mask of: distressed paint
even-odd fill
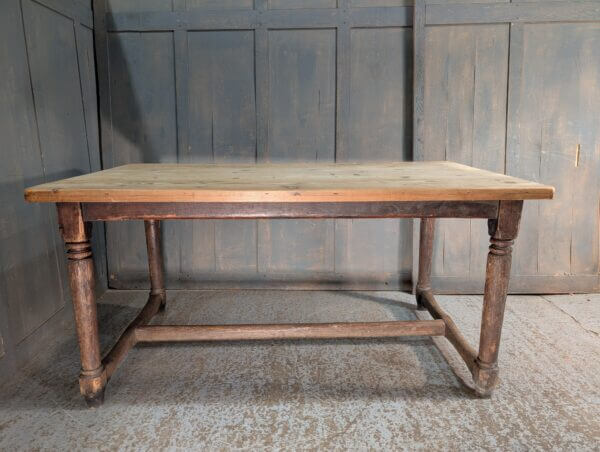
[[[174,32],[178,161],[220,161],[302,159],[336,159],[336,116],[337,42],[335,29],[307,30],[264,30],[259,25],[256,31]],[[404,272],[410,264],[409,222],[388,221],[359,223],[351,240],[332,220],[305,220],[301,221],[220,222],[218,231],[212,221],[183,223],[175,253],[179,253],[179,269],[166,264],[170,284],[189,283],[230,278],[233,284],[237,281],[279,280],[293,271],[300,271],[303,282],[351,279],[367,281],[393,281],[394,288],[408,276],[392,277],[397,271]],[[351,45],[349,28],[347,41],[340,42],[349,64],[351,51],[361,58],[348,74],[341,92],[351,94],[351,83],[358,89],[354,113],[348,108],[347,124],[355,123],[352,132],[356,137],[372,123],[379,101],[368,96],[360,79],[364,77],[377,86],[381,101],[391,92],[396,92],[387,102],[386,117],[391,121],[385,134],[372,143],[372,152],[365,153],[354,143],[340,160],[368,159],[389,160],[405,159],[411,136],[402,132],[410,126],[410,99],[405,86],[410,83],[410,29],[390,29],[356,30],[356,45]],[[145,284],[142,241],[138,238],[140,227],[119,225],[123,232],[116,236],[109,231],[111,286],[116,287],[138,287]],[[136,33],[109,33],[112,78],[120,79],[128,68],[145,62],[120,62],[128,52],[129,41],[142,39]],[[280,10],[282,23],[298,13],[286,13],[286,7],[315,12],[315,20],[320,20],[317,9],[336,7],[330,0],[309,0],[303,3],[267,0],[255,3],[256,10]],[[130,112],[125,105],[113,112],[112,125],[118,140],[120,135],[132,136],[142,117],[146,106]],[[117,153],[134,154],[137,161],[162,160],[165,156],[142,150],[137,137],[106,145],[105,156]],[[144,6],[143,11],[168,12],[212,6],[209,1],[155,2]],[[111,82],[111,99],[125,97],[143,89],[135,85],[144,84],[133,75],[128,87],[127,80]],[[133,0],[108,7],[113,13],[142,11]],[[244,0],[218,4],[226,11],[233,4],[237,10],[248,6]],[[374,49],[379,44],[386,47],[383,55],[369,59],[369,48]],[[368,250],[369,257],[360,264],[347,261],[357,259],[359,250]],[[377,239],[369,246],[353,247],[368,236]],[[368,67],[377,62],[385,63],[378,71],[369,74]],[[368,278],[364,278],[366,262],[372,267]],[[347,2],[337,2],[340,9],[351,5]],[[342,275],[337,274],[337,263],[344,270]],[[401,58],[392,58],[396,51],[401,51]],[[164,116],[160,127],[170,122]],[[169,77],[169,63],[163,67]],[[377,257],[380,252],[386,253],[383,259]],[[334,238],[337,229],[341,237]]]
[[[512,110],[518,113],[518,126],[513,129],[514,134],[507,155],[507,172],[512,175],[526,175],[533,180],[543,180],[556,186],[556,198],[549,207],[534,202],[525,210],[522,229],[526,238],[517,242],[515,249],[515,265],[518,274],[531,275],[539,274],[548,276],[593,275],[598,273],[598,221],[600,158],[600,137],[598,132],[600,67],[600,24],[530,24],[522,27],[521,46],[523,69],[511,100],[519,105],[512,105]],[[557,60],[562,62],[559,68],[552,70],[549,65]]]
[[[411,160],[412,99],[409,94],[412,81],[412,34],[410,28],[372,28],[368,29],[351,29],[350,34],[349,132],[348,146],[344,153],[336,156],[337,161]],[[389,279],[395,279],[393,285],[406,283],[411,263],[411,242],[412,220],[335,220],[335,267],[337,272],[362,281],[379,280],[389,283]]]
[[[335,30],[273,30],[268,33],[269,49],[269,117],[267,161],[300,161],[304,160],[333,161],[335,153]],[[267,220],[258,222],[258,271],[279,273],[292,271],[303,273],[333,271],[333,220]]]
[[[139,0],[111,4],[115,14],[113,27],[140,30],[176,30],[173,34],[177,121],[175,125],[179,160],[186,151],[190,134],[205,144],[209,135],[206,116],[217,117],[215,136],[224,146],[215,152],[215,159],[251,159],[253,135],[256,160],[281,159],[398,159],[395,150],[401,148],[402,159],[410,154],[412,116],[403,108],[411,98],[409,76],[398,71],[410,71],[410,29],[400,27],[410,24],[412,2],[401,0],[338,0],[307,0],[299,3],[286,0],[233,0],[217,3],[211,0],[152,1],[141,8]],[[523,9],[534,22],[529,5],[481,1],[467,8],[464,1],[441,1],[429,6],[424,20],[455,24],[456,20],[488,20],[494,24],[426,27],[425,119],[426,159],[450,158],[497,171],[517,169],[520,149],[527,160],[527,145],[516,133],[522,113],[514,102],[520,92],[520,50],[523,30],[537,25],[510,24],[506,21]],[[166,265],[171,284],[183,280],[193,285],[217,277],[216,270],[224,269],[220,277],[249,284],[279,278],[269,267],[298,271],[289,252],[297,230],[299,240],[307,240],[299,258],[316,283],[323,280],[315,268],[339,279],[338,269],[344,269],[343,276],[358,281],[368,265],[389,280],[388,267],[399,276],[411,269],[410,231],[405,238],[401,225],[397,231],[393,222],[350,227],[345,221],[335,221],[332,234],[324,235],[314,222],[277,224],[278,232],[266,231],[277,223],[257,222],[216,231],[214,222],[182,226],[182,239],[176,244],[182,265]],[[515,287],[562,287],[577,290],[598,288],[598,248],[597,215],[586,215],[595,198],[590,189],[573,210],[574,219],[554,225],[540,224],[546,230],[540,234],[526,227],[519,242],[537,243],[544,234],[560,239],[557,249],[549,252],[548,268],[538,271],[537,253],[524,252],[516,257],[513,272]],[[434,261],[434,280],[442,290],[481,291],[486,235],[484,222],[473,221],[468,227],[453,221],[441,222]],[[553,22],[563,17],[597,19],[595,2],[539,2],[539,17]],[[205,92],[213,77],[202,72],[226,65],[231,73],[224,102],[186,105],[193,97],[192,91]],[[236,59],[216,61],[211,55],[217,48],[217,41],[207,44],[191,63],[187,46],[190,35],[218,35]],[[576,104],[577,95],[561,97],[572,105],[561,110],[570,111],[587,130],[594,130],[594,91]],[[588,180],[599,162],[593,136],[581,134],[579,180]],[[136,284],[130,286],[126,276],[119,287],[137,287],[144,282],[141,240],[133,248]],[[292,58],[305,58],[316,48],[321,62],[333,58],[313,74],[309,65],[295,66]],[[325,114],[314,107],[314,86],[331,93]],[[241,114],[232,119],[242,121],[241,127],[228,129],[225,111],[239,107]],[[571,242],[569,271],[557,266]],[[536,207],[525,206],[524,225],[537,214]],[[588,69],[584,75],[569,79],[580,84],[595,77]],[[193,150],[203,157],[213,152],[213,143]],[[556,171],[556,162],[547,161],[541,175]],[[173,11],[193,11],[182,23]],[[238,237],[245,242],[230,253],[227,248]],[[593,60],[593,45],[578,53]],[[596,24],[571,24],[570,29],[593,28]],[[571,224],[580,224],[587,234],[576,234]],[[587,236],[593,237],[592,248],[577,238]],[[203,113],[198,129],[191,116]],[[161,65],[160,77],[171,71],[168,65]],[[538,63],[523,63],[535,74]],[[203,249],[202,257],[192,256],[191,249]],[[284,73],[293,89],[276,77]],[[580,133],[572,129],[565,145]],[[570,61],[559,49],[554,57]],[[109,158],[118,148],[102,150]],[[113,120],[114,131],[121,127],[120,121]],[[320,242],[330,236],[334,245]],[[390,114],[378,117],[385,107]],[[535,259],[535,273],[528,260]],[[210,87],[211,99],[218,86]],[[192,241],[198,245],[191,247],[182,245]],[[526,162],[523,171],[535,166]],[[527,113],[533,117],[540,116],[533,110]],[[560,146],[556,137],[546,136]],[[113,37],[127,34],[108,32]],[[243,64],[247,70],[233,69]],[[233,139],[229,144],[225,132]]]
[[[179,162],[254,162],[256,157],[256,124],[254,78],[254,33],[250,31],[217,31],[213,32],[192,32],[188,34],[188,82],[186,89],[188,122],[194,126],[188,129],[188,147],[179,158]],[[255,273],[257,257],[256,230],[256,221],[233,221],[229,222],[197,221],[186,223],[186,228],[179,238],[182,257],[181,279],[198,282],[205,274],[217,271],[228,274]],[[189,247],[190,234],[195,245]]]
[[[0,327],[3,337],[4,357],[0,363],[0,379],[14,372],[15,367],[23,365],[47,346],[47,339],[64,331],[64,321],[71,316],[66,274],[66,267],[57,227],[55,207],[26,205],[20,192],[28,186],[100,169],[99,156],[92,41],[90,5],[83,1],[59,2],[54,1],[8,0],[0,5],[0,59],[4,71],[0,84],[0,147],[2,151],[0,202],[4,207],[0,222]],[[97,251],[96,264],[105,268],[105,250],[101,238],[93,243]],[[102,292],[106,280],[101,272],[97,287]]]
[[[103,160],[106,167],[136,162],[177,162],[177,143],[173,38],[171,33],[123,33],[117,35],[109,33],[108,42],[111,59],[110,85],[111,89],[110,106],[114,126],[109,145],[112,149],[112,161]],[[109,267],[109,285],[116,285],[120,279],[130,279],[138,285],[147,279],[146,268],[145,246],[142,223],[107,224],[107,247]],[[166,224],[163,231],[163,238],[165,245],[165,266],[167,273],[177,275],[180,271],[180,250],[179,243],[180,231],[186,227],[182,224]],[[155,71],[158,66],[169,69],[165,71]]]
[[[425,76],[425,123],[424,127],[425,159],[430,160],[451,160],[493,171],[504,172],[504,160],[508,57],[508,24],[480,26],[438,27],[426,29]],[[466,280],[472,280],[477,292],[482,290],[488,237],[485,221],[472,220],[467,223],[461,220],[450,219],[437,221],[433,270],[433,287],[443,281],[447,284],[456,279],[455,287],[459,290]]]

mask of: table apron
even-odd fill
[[[204,202],[192,203],[182,202],[162,203],[81,203],[84,221],[95,221],[197,219],[226,219],[303,218],[488,218],[498,218],[499,201],[403,201],[401,202],[342,202],[298,203],[208,203]]]

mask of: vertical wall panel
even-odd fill
[[[254,162],[256,157],[256,127],[254,77],[254,33],[250,31],[216,31],[212,32],[190,32],[188,38],[189,51],[188,119],[190,124],[187,154],[179,157],[182,162]],[[219,271],[214,277],[226,278],[234,274],[256,272],[256,221],[197,221],[188,223],[187,227],[192,229],[193,244],[189,246],[189,232],[182,235],[182,271],[185,278],[196,279],[206,278],[202,273]]]
[[[185,160],[197,162],[225,162],[229,161],[244,162],[254,162],[256,155],[256,123],[254,89],[254,40],[252,31],[217,31],[215,32],[191,32],[188,37],[189,55],[189,89],[188,93],[189,121],[194,126],[189,129],[189,148]]]
[[[350,128],[350,137],[346,159],[351,161],[370,160],[398,161],[411,159],[412,126],[412,98],[410,91],[412,84],[412,30],[408,28],[374,28],[370,29],[352,29],[351,34]]]
[[[335,30],[277,30],[269,32],[269,126],[267,159],[271,161],[334,161],[335,152]],[[274,220],[259,222],[259,271],[264,272],[313,271],[333,271],[333,220]]]
[[[350,120],[348,149],[341,160],[358,161],[395,161],[411,159],[412,127],[412,99],[410,95],[412,84],[412,30],[407,28],[373,28],[369,29],[352,29],[351,36]],[[411,250],[412,220],[336,220],[336,271],[347,275],[348,279],[378,279],[384,281],[406,278],[411,266]]]
[[[501,24],[490,28],[484,32],[478,33],[476,38],[477,54],[477,61],[474,74],[473,129],[472,137],[473,143],[473,152],[471,158],[472,166],[501,173],[505,173],[506,119],[506,110],[509,32],[508,25]],[[485,278],[485,268],[489,244],[489,238],[486,220],[474,220],[470,222],[469,278],[482,284]]]
[[[54,180],[90,172],[91,166],[91,153],[98,152],[97,147],[90,149],[84,113],[83,82],[86,67],[79,65],[76,35],[79,25],[69,18],[38,3],[23,0],[22,8],[30,76],[36,117],[41,159],[46,180]],[[66,284],[66,263],[62,253],[62,239],[58,233],[56,212],[52,206],[47,206],[50,227],[42,234],[48,236],[53,262],[48,268],[38,268],[41,273],[34,284],[27,284],[29,290],[35,290],[20,309],[26,308],[28,312],[23,317],[24,334],[28,334],[64,306],[63,288]],[[49,303],[46,294],[50,290],[56,294],[56,304]],[[105,251],[94,247],[100,256]],[[80,44],[82,50],[86,43],[84,39]],[[89,139],[93,143],[95,138],[92,134]],[[37,246],[33,240],[30,246]],[[54,273],[58,269],[58,279]]]
[[[432,27],[427,29],[426,41],[425,130],[426,160],[451,160],[489,170],[504,172],[504,163],[508,54],[508,24],[453,27]],[[486,221],[441,220],[437,222],[433,270],[436,281],[457,279],[457,285],[471,280],[474,286],[482,288],[488,237]]]
[[[111,89],[112,134],[113,162],[103,162],[108,167],[137,162],[177,162],[177,144],[173,45],[172,32],[161,33],[115,33],[109,35],[109,53],[111,57],[110,85]],[[141,222],[109,223],[107,229],[110,279],[113,286],[118,288],[120,280],[130,280],[138,284],[147,279],[147,264],[142,221]],[[168,222],[163,230],[165,253],[165,265],[168,275],[178,275],[180,271],[179,231],[182,225]]]
[[[586,64],[577,66],[578,70],[572,82],[578,104],[576,109],[570,109],[567,115],[573,114],[577,119],[577,128],[575,132],[577,140],[578,157],[574,166],[576,184],[573,190],[571,233],[571,274],[598,275],[598,290],[600,290],[600,24],[586,24],[567,40],[569,46],[574,48],[571,58],[571,64],[586,62]],[[574,26],[564,25],[562,33],[569,32]],[[573,143],[566,143],[567,150]]]
[[[26,49],[19,2],[14,0],[3,3],[0,19],[0,61],[5,69],[4,75],[0,80],[0,134],[1,145],[13,151],[4,153],[0,173],[1,180],[0,201],[4,208],[0,215],[0,324],[8,352],[8,357],[2,360],[3,365],[10,357],[10,348],[15,348],[15,343],[23,338],[25,331],[22,319],[26,312],[21,313],[29,297],[36,296],[34,284],[29,284],[24,277],[28,274],[41,282],[53,278],[38,274],[40,271],[56,273],[56,257],[50,252],[52,244],[47,232],[49,207],[42,205],[29,205],[21,202],[23,191],[28,185],[43,182],[43,168],[39,153],[33,98],[31,91],[26,54]],[[59,292],[51,294],[48,302],[56,307],[62,303],[62,291],[59,284]],[[38,265],[32,265],[37,259]],[[21,260],[13,257],[22,256]]]
[[[448,97],[445,99],[448,104],[447,129],[445,151],[445,159],[472,166],[473,144],[475,78],[475,71],[477,54],[475,49],[476,43],[473,35],[473,31],[466,27],[449,27],[447,38],[449,57],[446,68]],[[442,258],[443,274],[450,276],[469,275],[469,266],[468,251],[471,246],[470,239],[471,225],[463,220],[450,219],[440,221],[438,229],[443,245],[442,253],[436,255]]]
[[[268,154],[267,159],[271,161],[334,161],[335,151],[335,30],[274,30],[269,32],[269,50],[270,104]]]
[[[93,110],[95,106],[94,68],[89,66],[90,60],[79,60],[94,50],[90,31],[69,18],[38,3],[24,0],[22,6],[29,61],[29,67],[36,111],[37,125],[45,176],[49,181],[86,173],[100,169],[97,129],[97,116]],[[98,254],[96,261],[101,286],[106,286],[104,234],[102,225],[94,238],[94,252]],[[51,227],[49,231],[58,249],[62,251],[62,240],[57,228],[57,216],[53,206],[49,206]],[[31,302],[41,303],[41,307],[33,309],[40,317],[44,317],[45,310],[51,308],[41,297],[32,297]],[[66,285],[66,260],[59,254],[57,258],[63,285]]]
[[[511,290],[517,292],[553,292],[597,290],[600,282],[598,277],[599,255],[598,223],[600,156],[597,131],[598,104],[598,24],[541,23],[528,24],[438,27],[428,27],[426,52],[425,139],[428,159],[449,159],[550,184],[556,187],[555,200],[542,202],[526,201],[513,260]],[[472,220],[469,231],[460,221],[439,221],[434,256],[434,287],[445,292],[460,291],[481,292],[487,240],[486,226]],[[505,45],[509,40],[506,27],[510,27],[510,52]]]
[[[43,352],[48,338],[57,339],[66,334],[63,321],[70,317],[69,291],[66,286],[66,262],[62,240],[59,235],[54,205],[26,203],[23,198],[24,189],[33,185],[99,169],[99,161],[95,107],[95,89],[91,31],[79,22],[78,17],[86,22],[86,2],[53,3],[51,8],[44,6],[44,1],[6,0],[0,3],[0,65],[3,69],[0,86],[0,146],[2,150],[0,202],[3,208],[0,218],[0,326],[5,356],[0,362],[0,379],[14,375],[14,368],[31,363],[31,357]],[[96,235],[93,243],[96,263],[101,273],[104,265],[104,247]]]
[[[95,76],[93,64],[93,45],[91,32],[70,18],[38,3],[23,0],[22,8],[30,76],[37,123],[37,130],[44,175],[48,181],[77,175],[100,169],[97,127]],[[49,227],[44,233],[51,241],[57,264],[41,270],[46,277],[35,278],[36,284],[43,288],[37,296],[32,293],[23,307],[27,305],[30,313],[26,315],[25,333],[29,333],[65,305],[62,288],[66,286],[66,261],[62,255],[62,239],[58,233],[56,212],[53,206],[45,206],[49,211]],[[104,231],[101,224],[93,241],[99,287],[106,287]],[[58,305],[48,302],[46,295],[47,291],[54,291]],[[55,281],[55,272],[58,266],[60,281]],[[31,241],[33,247],[37,242]]]
[[[600,135],[598,131],[600,112],[600,24],[531,24],[523,27],[521,38],[522,68],[520,76],[514,80],[511,110],[517,114],[518,127],[513,127],[514,136],[507,157],[507,170],[509,174],[541,181],[556,186],[555,200],[548,203],[530,203],[525,210],[520,234],[515,251],[515,271],[517,275],[545,275],[550,277],[576,275],[594,277],[598,272],[598,222],[600,158]]]
[[[405,283],[410,279],[412,236],[411,222],[388,219],[363,219],[359,220],[336,220],[335,237],[335,256],[336,272],[342,274],[350,282],[355,283],[357,287],[370,281],[387,284],[394,287],[401,283]]]
[[[80,76],[80,81],[86,133],[87,137],[87,152],[89,159],[89,167],[82,166],[83,171],[98,171],[102,169],[99,133],[98,110],[93,30],[75,23],[75,31],[77,50],[77,60]],[[93,225],[92,246],[94,254],[97,290],[104,291],[107,287],[107,273],[105,227],[103,223],[99,222]],[[66,266],[66,260],[61,258],[62,263]],[[79,152],[83,153],[85,149],[80,147]],[[85,163],[85,157],[80,161]]]
[[[172,32],[164,33],[115,33],[109,35],[109,50],[111,57],[111,106],[113,118],[113,139],[112,146],[120,151],[113,154],[113,160],[107,164],[114,166],[135,162],[176,162],[175,99]]]
[[[65,300],[62,281],[58,265],[60,247],[56,240],[56,223],[52,224],[52,206],[26,204],[23,200],[23,190],[28,186],[44,181],[44,164],[42,160],[29,73],[24,36],[18,3],[14,2],[11,6],[5,5],[0,23],[11,36],[0,44],[0,56],[7,63],[5,77],[0,85],[2,98],[0,120],[0,128],[4,151],[0,173],[2,177],[1,204],[6,208],[0,226],[0,255],[2,259],[2,299],[13,345],[15,346],[42,323],[63,307]],[[27,10],[38,22],[52,20],[54,13],[39,6],[27,5],[37,10]],[[36,41],[40,46],[46,44]]]
[[[26,24],[26,35],[33,92],[36,105],[36,112],[41,148],[47,177],[71,177],[89,171],[90,165],[79,76],[78,59],[75,43],[75,34],[72,20],[38,4],[26,0],[23,4],[24,19]],[[55,68],[60,68],[60,78],[53,74]]]

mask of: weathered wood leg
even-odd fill
[[[517,235],[522,208],[522,201],[500,201],[498,219],[488,220],[489,233],[491,237],[486,269],[486,276],[480,338],[479,353],[473,368],[474,387],[477,393],[482,396],[489,396],[497,384],[499,372],[497,363],[505,305],[510,275],[512,246]]]
[[[107,380],[105,369],[101,362],[96,303],[94,290],[95,280],[90,240],[91,232],[91,224],[83,221],[80,205],[76,203],[57,203],[60,230],[66,245],[70,284],[80,352],[81,366],[81,371],[79,379],[81,393],[90,407],[102,405]]]
[[[166,293],[164,281],[163,261],[161,247],[160,221],[156,220],[148,220],[144,222],[145,224],[145,229],[147,248],[149,269],[151,285],[151,290],[150,294],[161,297],[160,309],[164,310],[166,306]]]
[[[418,281],[415,290],[417,305],[419,310],[424,310],[426,309],[422,300],[423,293],[431,290],[431,267],[432,263],[433,247],[435,224],[435,219],[431,218],[421,218],[420,223],[420,228]]]

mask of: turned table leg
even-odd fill
[[[517,235],[522,208],[522,201],[500,201],[498,218],[489,220],[490,245],[487,260],[482,319],[481,326],[479,352],[473,370],[474,385],[477,393],[483,396],[489,396],[498,382],[498,356],[504,312],[510,274],[512,246]]]
[[[94,290],[95,280],[90,240],[91,232],[91,224],[83,221],[80,203],[57,203],[58,215],[60,228],[66,247],[70,285],[80,352],[81,370],[79,381],[81,394],[85,397],[88,406],[97,406],[102,404],[107,379],[104,367],[101,362],[96,303]]]
[[[431,290],[431,285],[430,281],[431,277],[431,272],[433,249],[435,222],[435,218],[421,218],[420,223],[419,259],[418,264],[418,279],[415,292],[418,309],[422,310],[426,309],[422,301],[423,293]]]
[[[164,310],[166,306],[166,295],[164,279],[163,262],[160,239],[161,235],[161,228],[160,221],[156,220],[145,220],[145,229],[147,248],[148,259],[151,288],[150,295],[157,295],[161,297],[160,309]]]

